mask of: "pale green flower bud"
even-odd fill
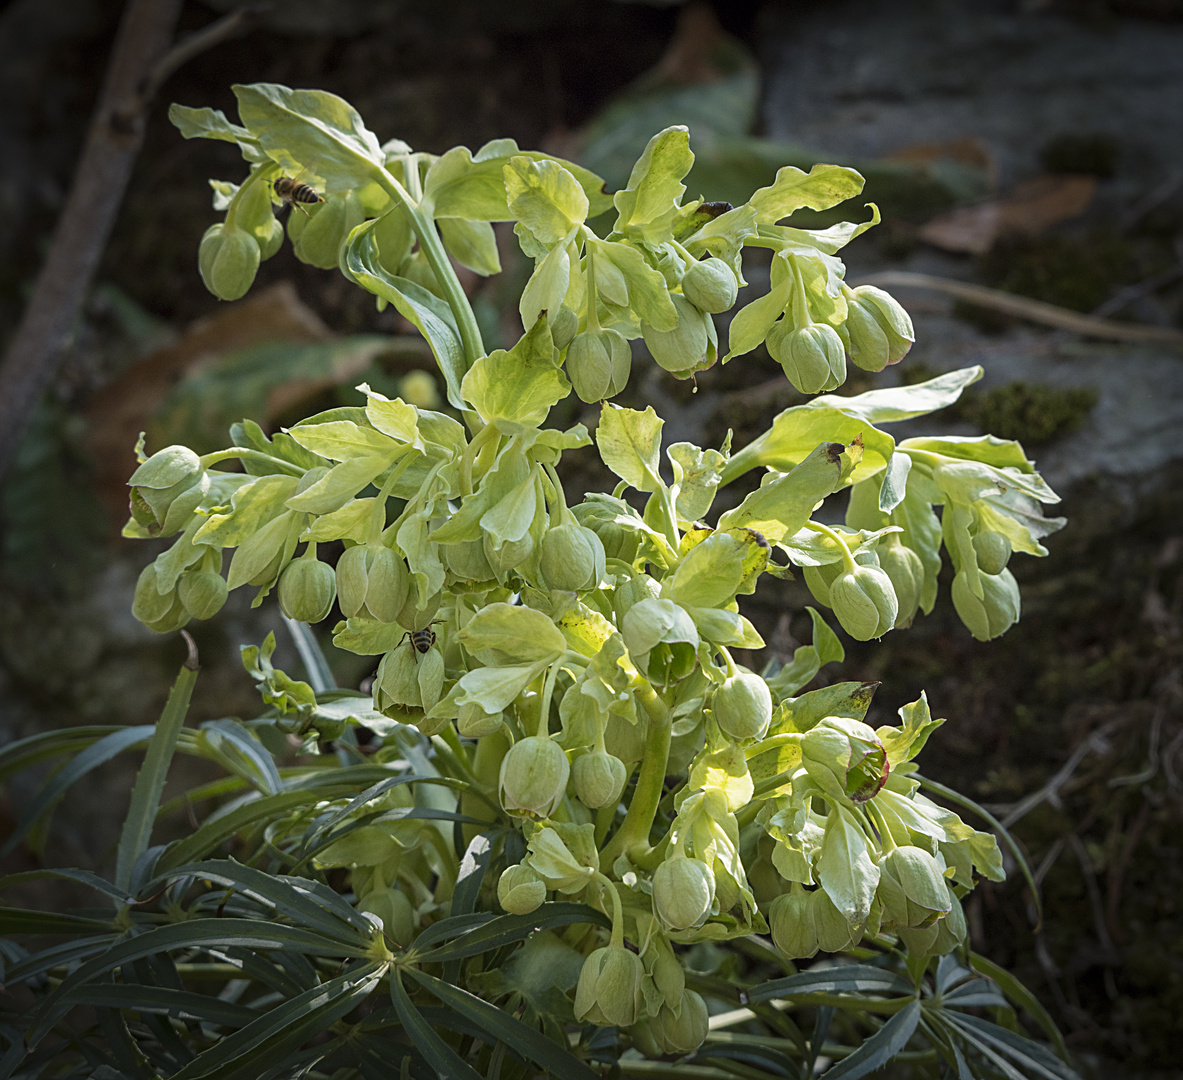
[[[897,534],[892,534],[879,552],[880,566],[890,579],[898,602],[897,618],[894,624],[895,628],[903,628],[910,625],[919,607],[924,583],[924,567],[919,555],[900,541]]]
[[[863,566],[856,563],[853,568],[842,571],[829,586],[829,598],[831,606],[842,627],[855,638],[863,641],[880,637],[894,626],[898,613],[898,602],[889,576],[877,567]]]
[[[364,544],[346,549],[338,561],[336,569],[336,586],[341,609],[346,618],[363,617],[386,623],[394,622],[408,598],[410,586],[409,573],[404,562],[394,551],[382,544]]]
[[[659,1058],[666,1053],[663,1043],[659,1043],[654,1035],[652,1022],[649,1018],[645,1018],[632,1025],[629,1032],[634,1048],[638,1050],[647,1058]]]
[[[259,245],[250,233],[240,228],[217,222],[205,232],[199,247],[199,272],[208,290],[223,301],[240,299],[249,289],[257,273],[261,256]]]
[[[875,286],[863,285],[852,290],[847,294],[848,314],[845,325],[849,346],[851,362],[864,370],[879,371],[888,365],[897,363],[906,355],[915,339],[912,321],[901,305],[889,294]]]
[[[582,401],[589,403],[599,402],[607,396],[613,373],[612,360],[607,344],[602,338],[602,332],[586,331],[575,336],[567,351],[566,360],[566,372],[576,393]]]
[[[420,656],[416,662],[416,673],[422,707],[426,710],[432,710],[440,699],[445,675],[445,667],[442,653],[437,648],[431,648],[428,652]],[[421,725],[420,730],[426,733],[434,734],[442,731],[446,724],[436,724],[433,717],[430,732],[425,731]]]
[[[1020,593],[1017,583],[1008,569],[1003,569],[998,575],[978,574],[985,595],[980,599],[974,595],[969,585],[967,572],[963,570],[958,572],[953,581],[951,592],[957,614],[976,640],[986,641],[998,637],[1018,621],[1021,609]]]
[[[140,573],[133,598],[132,609],[133,616],[143,623],[149,623],[161,619],[169,612],[177,598],[174,590],[163,593],[159,591],[159,576],[156,564],[154,562],[147,565]]]
[[[480,738],[499,730],[503,722],[503,712],[487,713],[478,703],[469,702],[459,706],[457,721],[457,729],[460,735],[469,738]]]
[[[610,946],[594,950],[587,958],[581,971],[576,991],[574,1012],[577,1020],[587,1020],[600,1026],[629,1026],[636,1022],[641,1008],[641,992],[644,970],[640,957],[623,946]]]
[[[542,818],[549,817],[562,801],[570,775],[570,766],[566,755],[557,742],[545,736],[530,736],[514,744],[503,759],[500,771],[499,792],[502,805],[509,812],[520,812]]]
[[[288,232],[292,239],[294,252],[300,261],[324,269],[332,269],[338,266],[341,247],[351,231],[365,220],[365,213],[360,198],[351,190],[342,194],[330,195],[307,215],[294,213],[289,217]]]
[[[188,623],[191,616],[180,600],[175,589],[159,599],[167,602],[161,611],[155,618],[141,618],[144,625],[155,632],[164,634],[174,632]],[[133,604],[133,614],[135,609]]]
[[[650,947],[656,950],[657,954],[651,965],[651,973],[654,983],[668,1005],[675,1007],[681,1002],[685,987],[685,973],[681,964],[664,938],[656,937]]]
[[[618,804],[627,778],[627,771],[623,762],[605,751],[593,751],[578,758],[573,767],[573,781],[576,795],[585,806],[594,809]]]
[[[197,455],[187,447],[174,445],[157,452],[135,470],[128,482],[131,489],[130,510],[133,518],[154,535],[160,535],[166,524],[173,525],[169,518],[188,517],[208,489],[208,479]],[[184,524],[178,520],[174,523],[178,529]]]
[[[612,364],[612,373],[607,396],[613,397],[623,392],[627,385],[631,373],[632,349],[627,339],[617,330],[603,330]]]
[[[740,672],[727,678],[714,692],[711,702],[711,708],[715,719],[721,729],[730,737],[739,741],[762,737],[770,722],[772,714],[772,702],[770,690],[764,680],[758,675],[748,672]]]
[[[546,585],[553,590],[578,591],[594,588],[604,567],[605,557],[603,546],[595,532],[570,520],[547,530],[542,539],[540,569]]]
[[[364,897],[358,905],[358,910],[375,914],[382,920],[384,934],[400,946],[409,945],[414,935],[414,908],[407,894],[399,889],[389,887],[371,892]]]
[[[950,906],[948,914],[936,923],[937,936],[932,949],[933,955],[945,955],[964,944],[968,936],[968,930],[962,906],[951,886],[946,883]]]
[[[684,990],[679,1008],[675,1011],[663,1004],[657,1015],[651,1018],[651,1029],[654,1037],[668,1054],[685,1054],[694,1051],[702,1044],[708,1031],[709,1013],[705,1002],[699,994],[692,990]]]
[[[283,225],[278,218],[271,216],[268,222],[252,230],[260,249],[261,260],[265,261],[277,254],[283,243],[285,232]]]
[[[809,895],[799,883],[794,883],[790,892],[780,895],[773,900],[768,913],[768,920],[774,944],[787,959],[805,959],[813,957],[818,951],[818,938],[809,915]]]
[[[630,562],[635,558],[639,543],[636,533],[624,529],[613,520],[615,511],[599,503],[582,503],[572,508],[573,516],[583,525],[591,529],[599,538],[605,553],[605,557]]]
[[[712,257],[697,262],[686,271],[681,281],[682,293],[698,308],[705,312],[715,314],[727,311],[735,304],[738,294],[738,284],[734,272],[720,259]]]
[[[659,331],[642,321],[642,333],[645,343],[654,359],[662,368],[681,377],[686,377],[706,365],[709,332],[705,321],[709,317],[684,296],[675,293],[669,296],[677,312],[677,323],[671,331]]]
[[[278,596],[281,609],[286,616],[300,622],[313,623],[321,621],[329,614],[336,596],[336,582],[333,569],[313,557],[301,557],[288,565],[279,577]]]
[[[655,913],[666,928],[675,931],[682,931],[698,927],[711,915],[715,900],[715,877],[710,867],[700,860],[677,855],[660,864],[654,873],[652,893]]]
[[[577,334],[579,320],[576,312],[566,305],[560,305],[550,321],[550,327],[553,344],[558,351],[568,348]]]
[[[498,881],[497,890],[498,900],[504,910],[509,913],[522,915],[531,913],[539,907],[545,899],[547,889],[539,875],[525,862],[505,868]]]
[[[807,909],[809,919],[820,949],[831,953],[844,951],[856,944],[862,937],[859,929],[851,926],[845,917],[836,907],[822,888],[818,888],[809,894]]]
[[[907,845],[897,847],[886,853],[879,860],[880,874],[877,895],[883,904],[885,915],[899,929],[925,928],[950,911],[949,893],[939,863],[930,853],[918,847]]]
[[[984,573],[991,575],[999,575],[1006,567],[1012,552],[1012,546],[1009,539],[999,532],[988,530],[973,535],[972,542],[978,567]]]
[[[495,578],[495,573],[486,556],[483,542],[479,539],[460,543],[441,545],[441,554],[448,569],[457,579],[465,581],[489,581]]]
[[[787,378],[798,391],[804,394],[815,394],[835,388],[844,382],[846,375],[845,354],[841,339],[833,328],[827,324],[813,323],[800,327],[794,327],[785,319],[773,324],[765,340],[769,353],[782,367]]]
[[[422,700],[419,688],[417,654],[413,648],[404,644],[386,653],[380,661],[373,685],[373,696],[376,709],[383,712],[395,705],[422,708]]]
[[[220,574],[213,570],[190,570],[181,575],[178,584],[178,597],[185,608],[195,618],[203,620],[211,618],[225,605],[228,592],[227,582]]]

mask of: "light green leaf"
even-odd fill
[[[778,170],[773,184],[756,192],[748,202],[756,211],[756,221],[763,224],[774,224],[799,209],[826,210],[860,193],[864,184],[862,176],[853,169],[819,163],[813,166],[808,174],[793,166],[785,166]]]
[[[252,481],[239,488],[231,498],[231,511],[212,514],[199,528],[194,537],[195,542],[215,548],[237,547],[285,510],[285,501],[296,491],[298,479],[290,476],[273,474]]]
[[[734,357],[751,352],[763,342],[769,330],[785,310],[793,287],[793,277],[785,260],[779,256],[774,258],[771,270],[771,287],[768,293],[750,302],[737,312],[729,325],[728,334],[728,351],[723,363]]]
[[[542,612],[522,606],[503,603],[494,603],[482,608],[457,635],[457,640],[483,663],[494,665],[504,663],[545,661],[549,663],[561,656],[566,650],[566,639],[550,618]]]
[[[302,534],[301,539],[323,542],[348,539],[362,544],[368,540],[375,528],[375,510],[378,500],[374,498],[352,499],[339,509],[315,518],[309,528]]]
[[[604,402],[595,438],[602,460],[611,471],[639,491],[652,492],[664,487],[659,471],[660,461],[661,431],[664,423],[650,405],[642,413]]]
[[[324,476],[300,493],[291,497],[286,504],[290,509],[310,514],[327,515],[340,509],[391,465],[394,458],[402,455],[406,448],[390,442],[386,455],[357,456],[341,462],[328,471]]]
[[[495,275],[502,271],[495,233],[490,223],[459,218],[442,218],[438,223],[442,240],[447,253],[460,264],[483,276]]]
[[[637,233],[652,245],[668,240],[685,187],[681,182],[694,163],[694,156],[689,147],[689,131],[686,126],[670,126],[652,137],[632,170],[627,187],[613,197],[618,213],[614,231],[621,233]]]
[[[334,627],[333,642],[335,647],[360,655],[376,655],[386,653],[397,647],[406,634],[404,628],[396,623],[380,623],[374,620],[358,617],[354,617],[339,623]]]
[[[353,458],[388,454],[397,447],[389,434],[345,420],[339,420],[325,423],[300,425],[288,431],[292,438],[302,446],[323,457],[337,462]]]
[[[542,313],[556,310],[563,302],[570,288],[572,266],[569,244],[563,243],[557,245],[539,261],[523,292],[519,302],[519,310],[525,329],[534,326]]]
[[[616,299],[604,292],[603,299],[620,307],[628,306],[639,319],[660,331],[672,330],[677,322],[677,312],[669,296],[668,287],[661,273],[649,265],[640,251],[626,244],[589,239],[588,247],[594,256],[597,291],[601,290],[601,277],[605,274],[605,282],[612,280],[606,275],[614,271],[623,282],[627,290],[626,298]]]
[[[235,143],[249,162],[257,163],[269,160],[259,146],[258,141],[247,128],[230,122],[222,111],[209,108],[193,108],[174,103],[169,106],[168,118],[185,139],[206,138]]]
[[[838,488],[842,478],[843,447],[837,443],[822,443],[791,471],[765,484],[747,496],[739,506],[721,516],[718,525],[720,529],[743,527],[756,530],[770,543],[775,543],[799,530],[810,517],[816,504]]]
[[[921,383],[873,390],[852,396],[823,395],[812,400],[814,405],[834,408],[876,424],[903,421],[931,413],[954,404],[966,388],[979,380],[984,372],[979,365],[942,374]],[[1019,464],[1013,460],[1007,460],[1005,464]]]
[[[556,161],[535,161],[524,155],[512,158],[504,167],[505,190],[511,212],[539,243],[549,246],[563,240],[571,231],[573,226],[582,224],[588,215],[589,203],[586,195],[575,177]]]
[[[662,583],[662,595],[682,605],[692,605],[710,608],[721,607],[733,600],[746,574],[746,561],[751,550],[759,545],[750,533],[734,533],[717,531],[690,550],[679,562],[673,574]]]
[[[235,551],[227,576],[228,587],[232,590],[254,579],[266,569],[275,556],[290,545],[293,549],[301,526],[295,511],[288,510],[273,519],[241,543]]]
[[[684,520],[694,522],[707,514],[714,499],[727,458],[727,453],[709,449],[703,450],[689,443],[676,443],[667,448],[666,452],[673,469],[674,483],[678,490],[676,505],[678,515]]]
[[[569,383],[557,364],[558,357],[546,318],[540,315],[529,331],[509,351],[499,350],[477,360],[464,378],[461,389],[464,396],[487,424],[505,420],[514,425],[537,427],[543,423],[552,406],[569,394]]]

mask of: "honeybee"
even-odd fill
[[[273,191],[287,204],[294,207],[309,217],[308,211],[300,204],[316,204],[324,201],[323,197],[308,184],[301,183],[301,178],[307,170],[303,170],[295,177],[281,176],[272,182]]]
[[[430,651],[437,639],[437,634],[430,628],[443,620],[436,620],[423,628],[405,633],[399,643],[401,645],[402,641],[409,639],[412,646],[418,654],[423,655]]]

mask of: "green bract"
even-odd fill
[[[935,608],[945,552],[953,564],[952,604],[975,638],[996,637],[1020,614],[1011,553],[1037,555],[1061,521],[1041,514],[1056,499],[1017,443],[986,437],[894,438],[889,427],[953,404],[980,368],[853,395],[839,393],[849,361],[872,372],[901,359],[914,337],[909,317],[882,289],[846,286],[840,248],[880,219],[873,205],[826,229],[797,228],[797,210],[828,212],[863,189],[859,174],[836,165],[784,169],[740,206],[685,198],[693,156],[685,126],[657,132],[617,193],[581,166],[501,140],[436,156],[372,134],[352,106],[330,94],[265,85],[237,87],[242,127],[211,110],[173,109],[183,133],[236,144],[250,165],[242,184],[217,187],[227,220],[210,228],[198,254],[203,279],[218,296],[242,296],[277,235],[270,185],[301,176],[325,201],[284,213],[299,258],[340,271],[421,333],[438,364],[443,403],[422,379],[391,399],[362,384],[355,399],[269,436],[250,420],[232,427],[232,446],[203,457],[176,445],[151,456],[134,472],[128,537],[174,537],[139,577],[133,613],[161,633],[216,613],[229,589],[252,583],[293,619],[318,622],[339,602],[333,645],[362,658],[344,671],[375,672],[370,693],[328,688],[327,667],[297,681],[271,666],[274,639],[243,654],[268,708],[258,721],[218,721],[184,737],[234,770],[233,799],[194,834],[131,866],[222,891],[196,908],[165,879],[122,883],[119,950],[156,933],[183,933],[209,909],[267,924],[279,935],[323,934],[330,945],[281,967],[272,938],[254,929],[244,951],[270,987],[241,1011],[234,987],[254,970],[237,952],[216,953],[211,982],[231,988],[208,1016],[161,981],[156,1005],[208,1039],[224,1025],[245,1055],[240,1069],[325,1070],[468,1076],[524,1069],[580,1078],[608,1043],[569,1024],[609,1025],[646,1055],[691,1053],[707,1037],[707,1005],[686,983],[685,957],[705,988],[729,969],[715,950],[741,937],[755,956],[765,935],[791,961],[856,947],[889,1008],[874,1054],[855,1050],[834,1069],[887,1061],[941,994],[915,994],[926,958],[954,951],[967,937],[960,899],[980,877],[1003,877],[996,840],[921,794],[913,760],[938,726],[924,697],[899,709],[900,725],[868,726],[873,684],[810,681],[844,656],[839,633],[812,607],[813,642],[770,664],[746,604],[769,574],[799,573],[848,636],[868,641]],[[657,411],[619,406],[638,338],[661,369],[687,379],[721,356],[715,320],[739,298],[722,359],[734,363],[764,345],[807,401],[784,410],[746,447],[670,444]],[[509,348],[489,350],[453,264],[491,275],[502,265],[492,222],[509,222],[529,266],[517,308],[524,332]],[[574,497],[564,455],[596,452],[617,487]],[[767,293],[742,293],[744,248],[771,252]],[[167,896],[169,925],[138,923],[152,894]],[[230,843],[238,869],[188,867]],[[934,1022],[947,1067],[963,1074],[951,1031]],[[841,1008],[858,997],[841,982],[816,999]],[[203,1043],[185,1075],[222,1069]],[[378,984],[391,1003],[346,1018]],[[849,499],[844,527],[828,525],[830,496]],[[571,395],[598,409],[593,438],[582,421]],[[273,1062],[261,1051],[289,1045],[306,1057]],[[66,999],[86,962],[49,992]],[[283,1008],[305,1027],[267,1027]],[[163,1067],[127,1053],[133,1071]],[[184,962],[207,963],[197,941]],[[530,1063],[505,1060],[499,1040]]]

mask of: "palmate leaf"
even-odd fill
[[[61,1000],[75,988],[91,982],[122,965],[161,952],[190,948],[242,946],[252,949],[274,949],[324,956],[365,959],[368,954],[364,944],[351,944],[329,938],[322,934],[281,924],[234,918],[198,918],[174,925],[160,927],[118,943],[99,956],[86,962],[59,984],[38,1008],[28,1035],[29,1046],[35,1046],[69,1008]]]
[[[435,963],[472,956],[521,940],[538,931],[578,923],[589,923],[610,929],[611,923],[608,917],[588,905],[564,902],[552,902],[541,905],[536,911],[526,915],[506,915],[494,917],[438,948],[421,951],[422,935],[406,955],[417,963]]]
[[[1059,1057],[1066,1062],[1069,1058],[1067,1048],[1062,1035],[1050,1015],[1034,995],[1021,981],[1008,971],[979,954],[971,952],[969,956],[970,965],[976,971],[994,980],[1009,999],[1032,1016],[1053,1044]]]
[[[960,1035],[997,1064],[999,1056],[1013,1062],[1020,1074],[1030,1080],[1079,1080],[1078,1074],[1043,1046],[1023,1036],[981,1018],[968,1014],[947,1012],[943,1016],[948,1029],[957,1029]]]
[[[443,1003],[470,1020],[490,1036],[532,1060],[562,1080],[595,1080],[596,1074],[583,1063],[544,1035],[505,1012],[463,989],[424,973],[408,966],[406,973],[427,988]]]
[[[401,980],[401,975],[397,969],[390,978],[390,986],[392,1001],[407,1034],[443,1080],[481,1080],[479,1074],[452,1049],[435,1031],[413,1004]]]
[[[885,969],[862,964],[845,964],[837,966],[815,969],[763,983],[747,992],[746,997],[749,1002],[757,1002],[809,993],[849,993],[876,992],[912,996],[915,989],[910,981],[895,973]]]

